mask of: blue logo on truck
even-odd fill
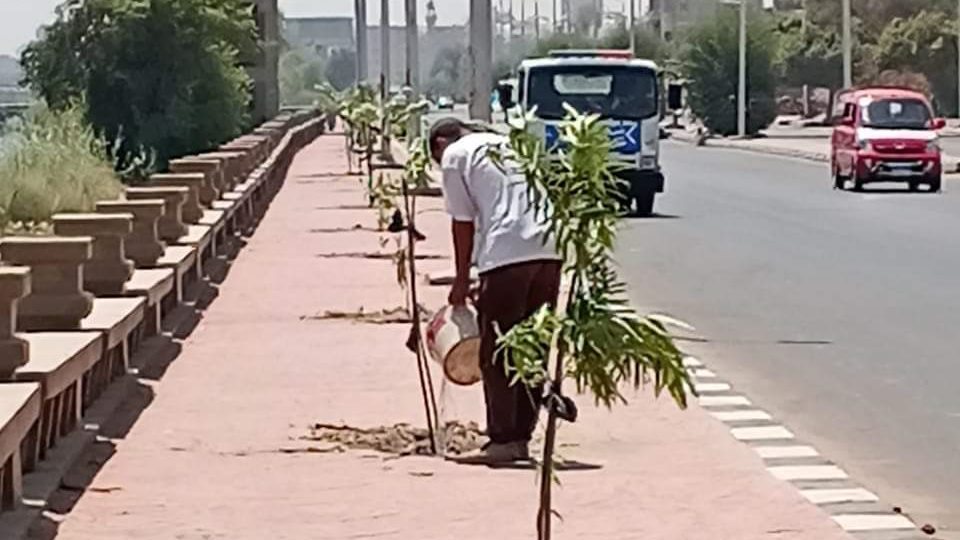
[[[609,127],[609,135],[611,142],[611,146],[613,151],[624,154],[638,154],[641,150],[641,128],[639,122],[623,121],[614,121]],[[552,123],[545,126],[545,143],[548,151],[554,151],[560,146],[560,132],[558,127]]]

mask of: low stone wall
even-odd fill
[[[251,234],[275,193],[280,189],[294,155],[323,132],[324,123],[314,112],[285,113],[212,151],[170,161],[170,171],[152,176],[146,184],[128,188],[121,199],[98,202],[95,213],[59,214],[53,218],[54,236],[41,237],[0,237],[0,517],[20,507],[24,474],[29,475],[60,440],[77,430],[84,412],[112,385],[130,374],[131,362],[145,338],[159,333],[163,318],[185,300],[184,290],[205,277],[205,266],[232,237]]]

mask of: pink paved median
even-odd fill
[[[254,236],[234,264],[217,297],[160,382],[152,384],[155,397],[117,447],[75,506],[61,516],[56,538],[64,540],[155,539],[338,539],[361,538],[472,540],[533,538],[536,489],[534,471],[469,468],[430,458],[387,459],[372,452],[321,453],[300,438],[314,421],[371,427],[402,422],[423,425],[415,362],[403,346],[407,327],[312,319],[326,311],[375,311],[404,305],[391,261],[330,255],[370,252],[381,249],[373,212],[363,208],[364,196],[357,177],[346,177],[342,138],[326,135],[307,148],[294,162],[288,180]],[[581,397],[582,419],[561,429],[561,451],[565,457],[603,466],[598,470],[562,473],[555,506],[565,519],[555,527],[558,539],[791,539],[828,540],[847,538],[825,513],[805,502],[794,488],[771,477],[753,451],[733,440],[724,426],[696,407],[681,413],[667,400],[657,402],[642,394],[614,412],[594,409]],[[449,420],[481,420],[482,399],[479,387],[442,391],[444,415]],[[449,255],[446,220],[436,200],[422,204],[421,228],[429,237],[421,252]],[[446,295],[443,289],[426,287],[426,304],[435,308]],[[449,258],[421,261],[424,272],[450,267]],[[48,523],[36,536],[40,538],[58,528]]]

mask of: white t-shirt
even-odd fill
[[[473,133],[465,136],[452,144],[445,150],[441,161],[443,190],[447,211],[455,221],[472,222],[476,225],[473,258],[480,274],[515,263],[541,260],[559,260],[553,239],[546,240],[546,228],[533,206],[528,193],[528,185],[522,173],[505,173],[488,157],[488,149],[492,146],[506,145],[507,137],[491,133]]]

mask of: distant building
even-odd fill
[[[353,18],[347,17],[314,17],[312,18],[286,18],[284,22],[283,35],[287,43],[292,47],[319,47],[326,50],[335,49],[346,49],[351,50],[355,49],[354,28]]]

